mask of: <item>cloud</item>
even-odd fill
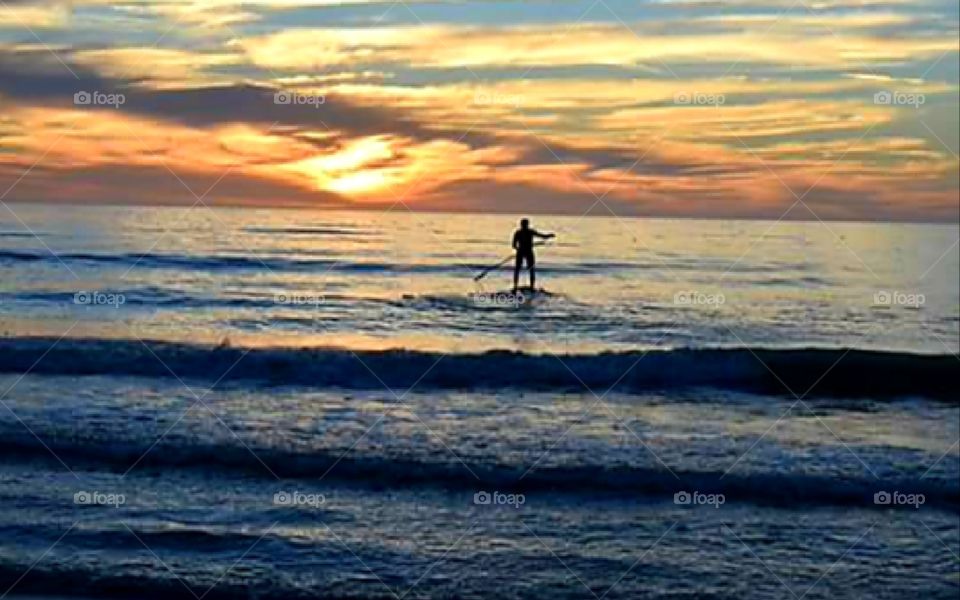
[[[148,84],[154,87],[167,86],[194,86],[222,82],[223,78],[214,76],[210,72],[212,68],[238,64],[239,57],[228,53],[214,52],[203,53],[177,49],[150,47],[116,47],[73,51],[70,55],[71,61],[102,76],[125,82],[137,82],[141,85]]]
[[[42,29],[63,27],[69,22],[70,14],[70,6],[65,2],[25,2],[21,0],[5,0],[0,7],[0,28],[7,26]]]
[[[670,35],[657,31],[634,30],[623,24],[586,24],[484,28],[471,26],[430,25],[393,27],[344,28],[299,28],[232,40],[231,45],[245,52],[253,64],[267,69],[321,71],[332,66],[397,64],[428,68],[515,66],[572,66],[595,65],[631,66],[648,63],[667,64],[677,60],[732,64],[745,61],[805,67],[849,68],[867,63],[902,62],[959,50],[960,44],[955,36],[901,38],[872,36],[856,31],[844,31],[843,38],[833,34],[832,24],[843,31],[844,20],[825,19],[818,36],[791,27],[791,19],[784,18],[783,26],[775,31],[743,30],[732,26],[727,30]],[[854,30],[864,25],[854,20]]]
[[[13,100],[27,101],[46,106],[73,107],[73,95],[79,91],[98,91],[104,94],[123,93],[126,99],[122,111],[200,128],[231,123],[253,123],[280,129],[287,128],[369,135],[388,132],[420,137],[431,137],[424,126],[410,120],[404,111],[383,106],[358,104],[348,97],[334,93],[324,98],[322,105],[277,103],[275,95],[278,90],[264,85],[242,83],[156,89],[138,86],[138,80],[116,76],[112,77],[91,69],[88,63],[71,61],[61,64],[42,49],[0,49],[0,95]],[[89,59],[91,53],[80,53]],[[113,65],[105,70],[113,72]]]
[[[159,3],[80,1],[72,4],[83,31],[50,21],[61,32],[46,46],[16,36],[0,43],[0,178],[9,183],[40,162],[12,193],[15,198],[61,200],[66,196],[93,200],[189,203],[208,190],[215,202],[386,207],[398,200],[424,210],[556,211],[574,214],[608,205],[619,214],[779,217],[802,194],[824,219],[879,214],[892,219],[949,218],[956,215],[957,162],[954,151],[957,74],[939,67],[955,59],[959,44],[949,21],[887,1],[871,11],[856,10],[857,2],[835,2],[827,8],[781,12],[775,5],[751,1],[719,13],[706,3],[668,4],[643,19],[570,21],[544,14],[542,22],[472,19],[469,5],[426,9],[443,20],[398,19],[368,28],[370,11],[316,8],[332,3],[287,1],[177,0]],[[118,107],[75,106],[72,95],[81,90],[124,95]],[[142,29],[96,39],[97,27],[131,15],[146,16]],[[875,103],[873,94],[883,89],[925,95],[924,106]],[[275,95],[282,88],[315,102],[278,102]],[[9,2],[18,10],[52,10],[53,3]]]

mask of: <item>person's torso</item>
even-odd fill
[[[534,236],[533,230],[529,229],[526,230],[520,229],[515,232],[515,237],[517,241],[517,247],[520,252],[532,252]]]

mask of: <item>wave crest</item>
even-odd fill
[[[706,387],[782,395],[886,398],[916,396],[956,402],[955,382],[960,379],[960,363],[952,356],[842,349],[715,348],[611,352],[561,355],[498,351],[469,354],[450,354],[404,350],[360,351],[335,348],[249,348],[121,339],[7,338],[0,340],[0,372],[64,375],[118,375],[192,378],[353,389],[381,389],[385,386],[398,393],[414,388],[424,391],[434,389],[483,390],[507,389],[604,394],[609,390],[627,393],[688,387]]]

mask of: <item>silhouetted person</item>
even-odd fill
[[[529,269],[530,277],[530,286],[532,290],[535,286],[535,271],[534,238],[550,239],[555,237],[555,234],[551,233],[544,234],[530,228],[528,218],[523,218],[520,222],[520,228],[515,232],[513,237],[512,246],[516,251],[516,258],[514,274],[514,284],[513,289],[515,293],[518,289],[519,285],[519,276],[523,264],[525,261]]]

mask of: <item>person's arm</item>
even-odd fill
[[[545,239],[549,239],[554,238],[557,236],[553,233],[541,233],[537,231],[533,231],[533,235],[540,238]]]
[[[518,237],[518,233],[515,233],[512,240],[512,247],[515,251],[518,247],[519,242]]]

